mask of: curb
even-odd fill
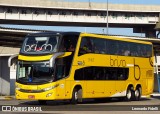
[[[0,96],[0,100],[11,100],[16,98],[13,96]]]
[[[150,95],[152,96],[150,97],[160,96],[160,93],[154,93]]]
[[[11,100],[15,99],[15,96],[0,96],[0,100]],[[144,97],[160,97],[160,93],[154,93],[148,96],[141,96]]]

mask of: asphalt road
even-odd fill
[[[121,101],[117,99],[107,100],[103,99],[99,101],[96,101],[92,99],[88,99],[86,100],[82,103],[76,105],[72,105],[67,101],[48,101],[46,105],[38,105],[40,104],[36,101],[16,100],[15,99],[11,100],[0,100],[0,110],[3,108],[4,111],[0,111],[0,113],[1,114],[26,114],[24,113],[31,114],[37,114],[41,113],[46,114],[61,114],[63,113],[70,114],[74,113],[73,114],[77,113],[80,114],[84,113],[91,114],[97,114],[102,113],[106,114],[107,111],[107,113],[116,114],[129,114],[127,113],[134,114],[152,114],[154,111],[154,114],[159,114],[160,112],[160,96],[154,96],[156,97],[147,98],[143,98],[139,101],[133,101],[129,102],[125,101]],[[9,106],[9,108],[5,107],[8,106]],[[6,111],[7,110],[12,110],[10,111]]]

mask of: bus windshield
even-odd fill
[[[43,63],[34,64],[32,63],[28,63],[18,62],[18,67],[17,71],[18,69],[17,76],[17,81],[21,82],[22,83],[42,83],[40,84],[51,82],[54,80],[54,70],[52,66],[52,68],[48,66]]]
[[[55,35],[50,36],[52,35],[47,35],[45,36],[29,36],[25,39],[23,47],[21,51],[27,53],[32,53],[30,54],[37,53],[44,53],[57,52],[57,48],[60,37],[61,36]]]

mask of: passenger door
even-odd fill
[[[65,73],[64,74],[65,70],[65,69],[64,65],[57,65],[56,68],[56,73],[55,74],[57,79],[55,80],[59,80],[57,82],[58,87],[57,85],[56,92],[56,97],[59,99],[64,99],[65,97],[65,90],[66,86],[65,88],[66,84]]]

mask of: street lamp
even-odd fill
[[[106,34],[108,34],[108,0],[107,1],[107,21],[106,28],[107,26],[106,30]]]
[[[91,4],[90,0],[89,1],[89,8],[91,8]]]

